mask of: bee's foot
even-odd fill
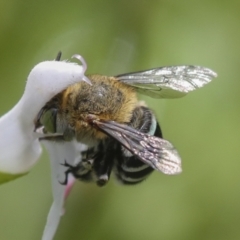
[[[63,181],[57,181],[62,185],[67,185],[68,181],[67,177],[64,178],[66,179],[62,182]]]
[[[76,167],[68,163],[67,162],[65,158],[64,163],[61,163],[61,165],[69,168],[70,169],[72,169]]]
[[[68,181],[68,177],[69,173],[73,173],[77,168],[78,170],[78,166],[74,166],[69,164],[69,162],[68,164],[65,158],[64,163],[61,163],[62,166],[68,167],[68,168],[65,172],[65,180],[63,182],[61,181],[58,182],[62,185],[67,185]]]

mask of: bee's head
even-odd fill
[[[56,133],[57,131],[57,114],[58,110],[55,108],[51,108],[45,109],[43,108],[39,113],[37,117],[35,125],[36,129],[43,126],[43,132],[46,133]]]
[[[50,136],[50,138],[53,137],[53,139],[58,140],[70,141],[74,138],[75,134],[75,132],[69,125],[66,119],[67,118],[61,117],[57,108],[43,108],[39,113],[35,121],[35,131],[36,131],[41,128],[41,133]],[[54,136],[59,136],[56,138],[52,136]]]

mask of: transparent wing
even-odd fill
[[[145,163],[149,165],[153,168],[166,174],[172,175],[180,173],[182,171],[181,166],[181,159],[177,151],[169,141],[146,134],[140,132],[126,125],[117,123],[113,121],[108,121],[94,120],[93,123],[96,127],[103,131],[107,134],[115,139],[123,145],[127,149]]]
[[[149,96],[156,98],[176,98],[181,97],[185,95],[189,92],[202,87],[206,84],[210,82],[213,78],[218,77],[216,73],[210,69],[198,66],[185,65],[187,66],[173,66],[163,67],[137,72],[124,74],[116,76],[117,79],[122,82],[132,86],[136,88],[138,92],[142,93]]]

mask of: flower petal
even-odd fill
[[[66,186],[60,184],[59,181],[64,181],[65,175],[66,167],[62,166],[61,163],[67,162],[72,165],[76,164],[81,160],[81,156],[80,152],[88,148],[84,145],[75,141],[69,142],[65,142],[60,144],[56,142],[54,142],[43,140],[43,144],[46,148],[49,154],[50,158],[52,173],[52,178],[53,198],[54,200],[52,206],[48,215],[47,222],[44,231],[43,235],[42,240],[52,240],[57,229],[60,219],[63,214],[64,210],[63,208],[65,196],[66,196],[65,192],[68,190]]]
[[[64,61],[46,61],[38,64],[33,68],[29,75],[25,90],[23,95],[19,102],[7,113],[0,118],[0,127],[1,131],[0,138],[0,172],[2,172],[1,183],[5,182],[20,176],[28,172],[35,164],[38,160],[42,151],[38,138],[40,134],[34,133],[34,120],[41,109],[51,98],[73,83],[82,81],[86,81],[85,71],[86,69],[86,64],[85,62],[81,65]]]

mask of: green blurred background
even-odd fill
[[[33,66],[43,60],[54,59],[59,50],[63,50],[63,59],[70,58],[73,54],[78,53],[84,56],[88,64],[88,73],[116,74],[167,65],[194,64],[209,67],[216,71],[219,77],[210,84],[182,99],[170,100],[156,100],[145,98],[149,105],[156,113],[161,124],[165,138],[174,143],[183,158],[183,174],[171,177],[155,172],[146,182],[134,187],[124,187],[116,184],[113,180],[104,188],[78,182],[75,186],[66,204],[66,211],[55,238],[57,240],[69,239],[98,240],[127,240],[131,239],[146,240],[203,240],[240,240],[240,234],[240,117],[240,13],[240,1],[220,1],[216,0],[188,1],[132,1],[128,0],[118,1],[80,1],[74,0],[62,1],[0,0],[0,116],[10,109],[22,95],[27,76]],[[40,239],[51,203],[50,167],[47,155],[45,151],[41,160],[27,176],[1,186],[0,191],[0,240],[34,240]]]

